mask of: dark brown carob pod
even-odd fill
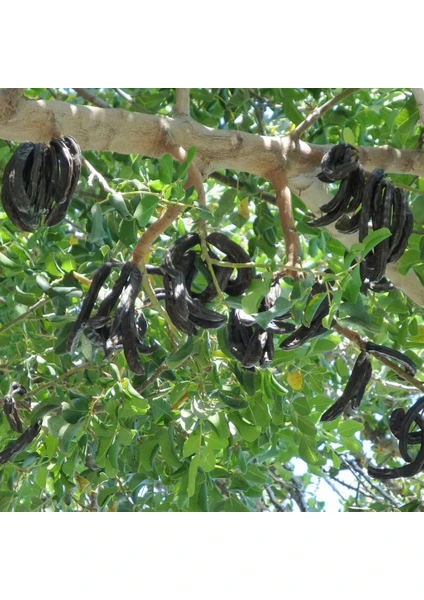
[[[79,146],[73,138],[65,137],[61,139],[53,138],[49,144],[25,142],[18,146],[5,168],[2,189],[2,202],[4,210],[15,226],[22,230],[32,232],[43,223],[47,226],[57,225],[64,218],[79,178],[81,166],[81,154]]]

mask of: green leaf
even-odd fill
[[[167,357],[166,361],[169,368],[174,369],[176,368],[190,356],[192,355],[193,349],[193,336],[188,336],[187,340],[184,345],[171,355]]]
[[[322,292],[324,293],[319,293],[314,296],[308,303],[305,308],[302,321],[305,326],[309,327],[316,313],[322,302],[326,297],[326,293]]]
[[[391,236],[391,231],[387,228],[381,228],[370,232],[364,239],[362,243],[363,247],[363,256],[365,256],[376,246],[385,239]]]
[[[134,213],[134,217],[138,222],[140,227],[143,228],[147,226],[151,218],[154,214],[159,203],[159,197],[149,194],[145,194],[147,195],[143,195]]]
[[[0,252],[0,264],[1,264],[6,267],[12,269],[22,269],[22,265],[13,261],[7,257],[7,256]]]
[[[340,435],[345,436],[352,436],[356,433],[364,429],[364,425],[358,421],[350,420],[346,420],[339,424],[338,429]]]
[[[91,210],[92,222],[92,226],[91,231],[88,236],[88,240],[93,243],[98,242],[105,240],[108,236],[106,232],[103,227],[103,214],[101,209],[98,204],[94,204]]]
[[[130,220],[122,220],[120,224],[118,233],[120,241],[126,245],[131,246],[136,243],[137,239],[137,224],[136,220],[131,218]]]
[[[260,434],[261,430],[260,426],[253,425],[248,423],[236,414],[231,414],[230,419],[234,424],[237,428],[239,432],[241,437],[248,442],[252,442],[256,440]]]
[[[345,142],[354,146],[356,142],[355,137],[353,132],[349,127],[345,127],[343,130],[342,135],[344,142]]]
[[[315,426],[309,417],[301,415],[298,415],[297,420],[297,425],[299,429],[303,434],[314,437],[316,435],[317,431],[316,427]]]
[[[201,435],[197,433],[192,433],[184,442],[183,450],[182,454],[184,458],[191,456],[193,454],[197,453],[200,448],[201,444]]]
[[[301,435],[299,445],[299,455],[303,460],[309,464],[314,465],[320,465],[325,463],[320,455],[316,449],[316,445],[312,442],[310,438],[306,437],[305,435]]]
[[[193,496],[195,492],[196,481],[199,465],[199,458],[196,454],[191,460],[189,468],[189,474],[187,491],[189,498]]]
[[[56,277],[61,277],[63,274],[63,272],[59,267],[56,261],[55,257],[53,253],[49,253],[46,258],[45,264],[47,272],[52,275]]]
[[[213,449],[209,446],[205,447],[201,447],[198,452],[198,456],[199,466],[206,472],[210,472],[215,466],[215,455]]]
[[[127,207],[122,193],[116,191],[109,194],[108,199],[110,203],[116,210],[124,219],[132,219],[132,216]]]
[[[162,183],[167,184],[171,184],[173,180],[174,169],[172,156],[170,154],[166,154],[159,159],[159,177]]]
[[[311,410],[307,398],[303,396],[295,398],[292,405],[294,409],[299,415],[306,416],[310,414]]]

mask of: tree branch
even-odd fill
[[[287,185],[287,181],[283,172],[280,172],[275,174],[271,174],[269,178],[276,191],[276,199],[279,212],[279,217],[285,243],[287,262],[287,273],[297,280],[299,276],[299,272],[295,270],[290,270],[291,267],[301,268],[300,247],[299,240],[294,220],[291,197],[291,191]]]
[[[268,202],[276,206],[276,198],[273,194],[260,190],[257,192],[253,193],[246,184],[235,179],[230,176],[225,175],[215,171],[208,175],[209,178],[212,178],[229,187],[245,192],[249,195],[256,197],[261,200]]]
[[[184,117],[189,116],[190,112],[190,88],[176,88],[175,93],[176,91],[176,100],[174,112],[175,116]]]
[[[95,106],[102,108],[108,109],[113,107],[109,103],[101,99],[87,89],[83,88],[73,88],[75,92],[81,96],[82,98],[91,103]]]
[[[9,89],[0,90],[0,123],[4,121],[6,122],[10,120],[15,114],[23,97],[24,88],[7,88]]]
[[[420,124],[424,126],[424,88],[412,88],[412,91],[415,97],[417,104],[420,116]]]
[[[335,96],[320,107],[313,110],[311,114],[295,128],[291,135],[292,139],[298,140],[302,134],[326,112],[338,104],[342,100],[356,91],[360,88],[350,88],[352,89],[347,89],[340,93]]]
[[[54,100],[26,100],[19,103],[12,121],[0,122],[0,137],[7,140],[40,142],[67,134],[75,137],[83,150],[94,150],[138,154],[154,158],[159,157],[168,152],[170,144],[175,148],[196,146],[195,163],[203,177],[219,169],[248,172],[269,179],[269,173],[285,172],[289,188],[300,197],[311,211],[317,213],[320,206],[329,200],[323,184],[316,178],[322,157],[333,146],[309,144],[289,136],[282,137],[260,136],[233,130],[214,130],[204,126],[187,117],[183,119],[135,113],[121,109],[106,109]],[[379,166],[389,173],[400,173],[424,176],[424,152],[420,150],[399,150],[387,147],[359,147],[361,163],[369,171]],[[424,289],[412,270],[405,276],[398,275],[395,265],[388,265],[387,274],[394,284],[419,305],[424,306]],[[342,235],[330,226],[328,231],[348,247],[357,241],[357,236]],[[179,213],[175,212],[167,217],[170,224]]]

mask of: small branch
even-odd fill
[[[335,96],[320,107],[313,110],[311,114],[295,128],[291,135],[292,140],[298,140],[303,133],[314,123],[327,111],[335,106],[343,99],[355,92],[361,88],[349,88]]]
[[[81,96],[81,97],[95,106],[108,109],[113,107],[109,103],[101,99],[87,89],[83,88],[73,88],[75,92]]]
[[[98,172],[85,157],[82,157],[82,164],[86,167],[90,174],[88,180],[88,185],[91,187],[94,179],[97,179],[101,188],[102,188],[104,192],[109,193],[113,193],[116,191],[111,188],[106,180],[101,173]]]
[[[265,489],[271,502],[278,512],[286,512],[284,507],[281,503],[277,501],[273,491],[271,487],[267,485],[266,484]]]
[[[391,497],[385,490],[376,485],[373,481],[364,471],[354,460],[349,460],[345,459],[342,455],[336,452],[340,459],[347,467],[359,481],[358,477],[363,477],[371,487],[377,490],[385,499],[389,501],[391,505],[397,508],[399,506],[398,502]]]
[[[85,363],[67,371],[53,380],[45,383],[26,393],[19,397],[19,401],[21,402],[29,397],[34,396],[42,390],[57,386],[59,382],[64,380],[68,378],[78,372],[87,368],[101,370],[101,367],[97,367],[89,363]]]
[[[39,308],[51,302],[51,298],[42,298],[27,310],[27,311],[11,321],[10,321],[0,328],[0,333],[4,333],[8,329],[12,327],[18,323],[27,319],[29,315],[30,315],[34,312]]]
[[[424,126],[424,88],[412,88],[412,91],[415,97],[420,117],[419,123]]]
[[[360,336],[360,335],[355,332],[336,323],[331,328],[338,332],[342,336],[347,338],[356,345],[362,350],[365,348],[365,343]]]
[[[132,96],[131,96],[119,88],[113,88],[115,92],[125,100],[130,103],[134,103]]]
[[[156,240],[160,234],[164,232],[183,211],[183,209],[179,206],[170,206],[162,216],[157,219],[157,221],[150,225],[138,241],[133,251],[132,260],[133,264],[137,266],[150,251],[152,245]]]
[[[271,174],[270,179],[277,193],[276,199],[279,212],[279,217],[285,243],[286,253],[287,274],[292,276],[296,280],[300,277],[297,270],[290,271],[290,267],[301,268],[300,245],[294,221],[292,205],[291,192],[287,184],[285,174],[281,172]]]
[[[325,482],[345,503],[346,501],[346,499],[342,494],[337,488],[337,486],[333,483],[329,477],[325,477],[323,478]]]
[[[392,370],[403,379],[409,382],[417,389],[424,392],[424,383],[408,373],[401,367],[394,363],[389,359],[384,356],[375,354],[371,352],[372,356],[377,360]],[[366,342],[359,336],[359,334],[337,324],[336,324],[331,327],[342,335],[346,337],[362,350],[364,350]]]
[[[229,176],[220,173],[215,171],[208,175],[209,178],[212,178],[229,187],[245,192],[249,195],[256,197],[271,204],[276,205],[276,198],[273,194],[260,190],[256,193],[252,193],[248,186],[242,182],[236,180]]]
[[[176,100],[174,112],[175,116],[185,117],[190,115],[190,88],[176,88],[175,93],[176,91]]]
[[[0,90],[0,122],[4,121],[5,122],[9,121],[14,116],[23,97],[24,88],[7,88],[9,89]]]
[[[132,257],[132,261],[135,266],[139,265],[146,255],[151,249],[152,244],[156,241],[160,234],[164,232],[183,211],[187,207],[178,205],[171,205],[162,216],[158,218],[156,222],[150,225],[138,241],[134,249]],[[198,189],[203,188],[200,172],[192,162],[187,169],[188,177],[186,182],[183,187],[186,189],[193,185]],[[182,163],[187,157],[186,151],[181,147],[177,147],[167,144],[164,153],[168,152],[177,160]]]

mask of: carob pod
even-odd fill
[[[122,339],[124,352],[129,368],[136,374],[144,374],[144,369],[143,364],[140,359],[137,347],[138,334],[135,319],[135,302],[141,289],[142,281],[142,275],[138,267],[134,266],[129,279],[127,286],[121,295],[120,301],[123,307],[121,319]]]
[[[353,145],[342,143],[334,146],[322,157],[321,166],[322,171],[318,174],[318,178],[325,183],[330,183],[346,177],[352,172],[358,168],[359,164],[359,155],[358,151]]]
[[[379,182],[383,179],[385,174],[383,169],[377,168],[371,174],[367,180],[365,185],[359,223],[359,242],[362,242],[368,234],[368,226],[372,212],[372,204],[374,200],[374,193],[379,190],[377,188]]]
[[[411,376],[415,376],[417,369],[415,363],[408,357],[404,354],[399,351],[380,345],[368,341],[365,345],[367,352],[378,355],[382,355],[395,360],[400,363],[404,367],[406,372]]]
[[[358,208],[362,201],[364,186],[364,176],[362,167],[349,175],[341,181],[338,191],[331,201],[321,206],[320,210],[327,214],[307,223],[309,226],[316,227],[329,225],[337,221],[337,224],[343,216],[349,212],[353,212]]]
[[[322,414],[320,422],[328,422],[337,418],[350,404],[353,409],[358,409],[372,374],[372,368],[369,355],[366,351],[362,351],[358,356],[347,384],[342,394],[332,406]]]
[[[226,254],[226,258],[229,262],[240,263],[249,263],[251,259],[248,253],[239,245],[233,241],[224,234],[219,232],[213,232],[207,236],[206,240],[222,252]],[[235,280],[229,280],[224,291],[229,295],[234,296],[238,296],[244,293],[248,288],[253,278],[253,270],[250,266],[249,267],[237,269],[237,275]]]
[[[322,319],[329,314],[329,297],[326,295],[320,304],[314,315],[309,327],[302,325],[299,327],[281,343],[279,347],[284,350],[290,350],[298,348],[306,342],[313,338],[328,332],[329,330],[322,325]],[[324,283],[317,281],[312,287],[311,292],[308,298],[308,303],[316,294],[325,292],[327,288]]]
[[[424,422],[423,417],[419,414],[423,409],[423,405],[420,403],[416,404],[406,413],[404,409],[402,408],[395,409],[392,413],[389,420],[389,426],[392,433],[399,441],[399,449],[402,457],[405,461],[410,462],[412,461],[407,448],[408,445],[415,445],[421,443],[421,429],[423,428]],[[411,432],[409,430],[413,423],[415,423],[419,426],[420,430]]]
[[[105,297],[98,308],[97,313],[88,319],[84,329],[84,334],[93,346],[102,347],[106,357],[108,354],[107,341],[110,336],[110,324],[112,319],[111,314],[123,290],[126,285],[133,268],[133,264],[130,260],[123,264],[123,265],[119,276],[112,289]],[[117,349],[115,344],[115,349]]]
[[[13,382],[10,386],[7,394],[4,400],[4,412],[7,419],[12,430],[21,433],[23,432],[23,427],[16,404],[15,399],[16,396],[21,396],[27,393],[27,391],[25,387],[17,382]],[[31,402],[29,398],[23,407],[30,410],[31,406]]]
[[[3,410],[11,429],[14,431],[21,433],[23,432],[22,422],[19,415],[16,405],[12,397],[6,395],[4,402]]]
[[[378,203],[376,212],[372,216],[373,230],[377,230],[383,228],[389,228],[394,198],[394,187],[392,183],[387,182],[383,190],[380,202]],[[372,282],[378,282],[384,277],[387,264],[389,258],[390,242],[390,238],[386,238],[376,245],[372,253],[365,258],[366,262],[373,269]]]
[[[89,289],[83,303],[79,314],[68,337],[66,347],[66,351],[72,353],[80,332],[90,317],[99,293],[105,281],[111,272],[112,266],[112,262],[105,262],[94,274]]]
[[[39,421],[33,425],[29,426],[21,435],[21,436],[9,444],[6,449],[0,452],[0,464],[4,464],[10,460],[19,453],[34,440],[41,430],[41,426],[42,422]]]
[[[74,192],[78,183],[81,167],[81,156],[80,147],[72,137],[68,136],[60,140],[52,140],[51,145],[55,146],[56,154],[60,168],[57,174],[57,183],[55,187],[51,192],[55,202],[54,206],[48,210],[44,223],[48,226],[52,226],[57,224],[62,221],[66,214]],[[68,178],[66,182],[65,177]]]
[[[78,182],[81,166],[81,154],[79,146],[73,138],[67,137],[61,139],[53,138],[49,144],[25,142],[20,144],[5,167],[2,190],[2,201],[4,209],[10,219],[20,230],[33,232],[40,224],[43,217],[45,226],[51,226],[57,224],[64,218],[72,196]]]
[[[397,409],[391,417],[391,425],[394,429],[396,437],[399,437],[399,448],[404,459],[410,463],[400,467],[390,468],[381,468],[370,466],[368,468],[368,474],[372,477],[383,480],[388,479],[393,479],[413,476],[424,470],[424,423],[420,414],[424,409],[424,395],[405,413],[402,409]],[[411,459],[407,448],[408,444],[416,444],[420,442],[421,446],[414,460]],[[418,432],[409,433],[409,428],[415,422],[421,430]],[[416,433],[421,437],[418,441]],[[412,442],[410,436],[414,436]]]
[[[165,252],[164,263],[161,268],[164,273],[163,281],[165,293],[165,307],[171,320],[176,327],[188,335],[195,335],[197,331],[195,325],[207,329],[219,328],[226,320],[225,316],[204,307],[198,299],[192,297],[189,290],[196,271],[194,263],[195,255],[188,252],[191,248],[200,243],[200,236],[194,233],[182,236]]]

